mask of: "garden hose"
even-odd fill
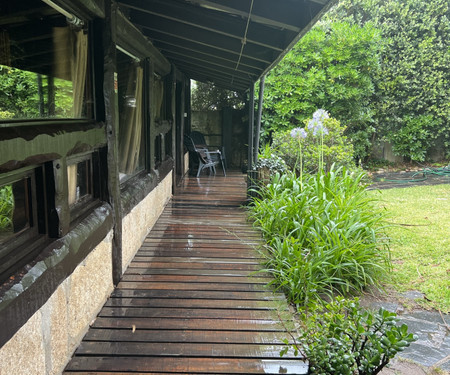
[[[411,183],[424,181],[428,179],[428,176],[432,175],[437,176],[450,178],[450,164],[446,166],[439,168],[435,168],[427,167],[422,170],[415,173],[408,179],[380,179],[379,183],[380,182],[404,183]],[[416,176],[421,175],[422,173],[422,177],[415,178]]]

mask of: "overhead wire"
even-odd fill
[[[254,1],[255,0],[251,0],[250,8],[249,11],[246,25],[243,39],[241,41],[241,47],[237,63],[236,64],[235,71],[237,71],[238,67],[239,67],[243,52],[243,50],[247,42],[247,36],[249,25],[251,18]],[[232,84],[234,80],[234,76],[233,75],[231,82]]]

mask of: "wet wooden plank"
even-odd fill
[[[256,265],[260,265],[260,262],[257,260],[249,258],[236,259],[224,258],[195,257],[190,254],[185,254],[185,256],[173,257],[151,257],[151,259],[144,259],[143,262],[148,264],[150,260],[151,264],[161,262],[172,263],[199,263],[208,265],[209,264],[235,264]],[[133,259],[133,263],[138,263],[139,261],[136,257]]]
[[[227,291],[188,290],[162,290],[154,289],[156,290],[148,289],[122,289],[118,288],[110,295],[114,298],[131,298],[129,297],[137,298],[166,299],[170,298],[175,299],[183,298],[202,299],[221,299],[228,300],[232,299],[241,300],[264,300],[269,301],[274,300],[283,301],[285,300],[283,295],[279,293],[273,293],[267,290],[255,291],[237,291],[233,290]]]
[[[76,351],[74,355],[117,356],[138,356],[143,355],[147,356],[172,357],[202,357],[213,358],[217,357],[240,358],[280,359],[280,352],[287,346],[283,344],[240,344],[236,343],[230,344],[202,343],[198,342],[194,343],[176,343],[166,342],[162,345],[158,341],[157,343],[141,342],[97,342],[83,341]],[[286,358],[295,358],[292,347],[283,357]]]
[[[164,308],[124,307],[103,307],[98,316],[105,317],[124,317],[159,318],[183,318],[208,319],[233,319],[256,320],[266,320],[268,319],[277,320],[278,316],[276,312],[271,310],[264,311],[258,310],[238,310],[203,308],[199,309],[191,308]]]
[[[132,329],[124,330],[114,330],[101,328],[99,329],[91,329],[85,336],[84,341],[134,342],[152,342],[163,343],[167,342],[174,343],[214,343],[218,344],[222,343],[245,344],[283,344],[286,339],[291,342],[290,337],[284,332],[277,331],[273,332],[232,331],[208,330],[182,330],[178,329],[170,330],[157,329],[153,330],[149,330],[137,328],[133,331]]]
[[[261,260],[262,256],[255,255],[250,252],[228,251],[216,251],[209,249],[199,250],[195,250],[191,249],[184,249],[177,250],[172,249],[148,250],[140,250],[136,255],[134,259],[136,261],[149,261],[149,259],[144,259],[150,256],[153,260],[156,257],[180,257],[188,255],[192,257],[213,258],[221,258],[242,259],[246,259]],[[190,253],[186,254],[187,250]]]
[[[130,265],[133,267],[142,268],[152,268],[175,269],[179,268],[190,269],[205,269],[228,270],[240,270],[257,271],[262,268],[258,264],[234,263],[219,263],[187,262],[146,262],[136,262],[132,261]]]
[[[222,270],[200,269],[166,269],[162,268],[156,269],[142,267],[138,268],[131,266],[127,270],[127,274],[158,275],[162,274],[171,275],[192,275],[215,276],[247,276],[252,277],[255,275],[262,276],[266,276],[268,273],[260,272],[254,273],[256,272],[249,270]]]
[[[265,310],[271,310],[286,309],[286,306],[282,307],[279,301],[255,300],[215,300],[211,299],[207,300],[201,299],[185,299],[181,298],[177,299],[165,299],[121,298],[110,298],[105,304],[104,306],[111,307],[131,307],[172,308],[192,308],[213,309],[217,308],[226,309],[242,309]]]
[[[261,284],[265,285],[272,280],[266,277],[266,278],[256,276],[252,277],[250,275],[246,276],[222,276],[186,275],[142,275],[128,274],[123,276],[122,281],[151,281],[160,282],[164,281],[171,282],[198,283],[232,283],[255,284]]]
[[[301,360],[262,359],[246,358],[190,358],[168,357],[78,357],[76,355],[66,368],[67,371],[86,371],[92,373],[92,371],[110,371],[113,369],[117,372],[129,373],[132,372],[138,372],[150,374],[158,372],[171,373],[206,374],[290,374],[307,374],[307,365]]]
[[[192,330],[238,331],[261,332],[285,332],[285,327],[277,320],[271,320],[267,319],[263,320],[227,319],[221,320],[217,319],[183,318],[178,319],[168,318],[154,318],[150,319],[131,317],[103,317],[99,316],[92,325],[92,328],[102,328],[126,330],[132,331],[134,326],[135,330],[145,329],[152,330],[156,329],[175,330],[183,330],[187,329]]]
[[[268,290],[266,286],[257,284],[223,283],[194,283],[164,282],[131,282],[123,281],[118,284],[118,288],[125,289],[140,289],[147,290],[151,289],[168,290],[199,290],[222,291],[259,291],[263,292]]]

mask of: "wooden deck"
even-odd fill
[[[253,275],[260,268],[258,254],[253,247],[261,238],[246,221],[245,211],[239,206],[246,200],[246,186],[244,175],[235,173],[228,176],[190,178],[185,181],[182,189],[170,202],[127,270],[118,286],[99,314],[66,368],[65,374],[130,374],[134,373],[159,374],[307,374],[307,365],[291,352],[281,358],[279,352],[284,348],[283,339],[289,338],[279,320],[279,310],[288,310],[283,295],[271,292],[266,286],[269,277],[262,274]]]

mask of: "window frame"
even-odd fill
[[[67,203],[69,211],[69,230],[73,228],[89,214],[94,208],[98,207],[101,203],[99,180],[100,160],[96,154],[100,151],[95,150],[85,153],[76,155],[72,157],[68,157],[66,163],[66,169],[73,165],[77,165],[84,161],[89,161],[88,182],[89,187],[88,188],[89,192],[81,197],[72,204],[69,201],[69,194],[67,194]],[[69,190],[68,176],[66,180],[67,186],[67,193]]]
[[[48,238],[46,231],[46,214],[45,210],[46,204],[40,205],[38,202],[38,191],[39,193],[39,199],[43,199],[46,203],[45,189],[45,186],[38,186],[37,180],[37,173],[44,174],[44,165],[34,165],[28,167],[19,169],[8,173],[2,174],[0,178],[0,185],[5,186],[26,179],[29,191],[27,193],[29,201],[27,209],[28,213],[29,225],[16,233],[10,238],[6,239],[1,245],[0,250],[0,259],[2,266],[9,265],[4,269],[0,269],[0,283],[4,281],[31,260],[38,254],[39,246],[46,242]],[[45,184],[44,179],[42,179],[41,184]]]
[[[67,19],[67,27],[74,27],[78,30],[82,31],[87,34],[87,50],[86,73],[84,88],[84,94],[83,107],[84,117],[50,117],[31,117],[4,119],[0,119],[0,128],[16,127],[34,125],[51,125],[57,123],[63,126],[67,124],[88,124],[96,121],[99,114],[98,101],[99,97],[96,91],[96,76],[94,70],[94,66],[98,64],[97,59],[94,54],[95,49],[94,24],[91,13],[104,16],[104,3],[100,0],[92,0],[90,4],[84,4],[87,8],[76,6],[70,6],[63,1],[58,5],[60,1],[54,0],[56,7],[41,1],[37,1],[41,5],[53,9],[58,13],[60,17]],[[6,67],[15,68],[15,66],[5,65]],[[72,15],[71,20],[67,16],[68,14]],[[51,76],[47,76],[53,79],[58,77]]]
[[[137,168],[131,173],[124,173],[119,171],[119,183],[122,189],[128,181],[133,180],[134,177],[145,174],[149,171],[149,155],[151,148],[148,141],[148,136],[150,129],[150,122],[147,115],[148,111],[148,99],[149,84],[147,76],[148,76],[148,58],[138,56],[132,53],[132,48],[125,48],[126,44],[118,43],[116,46],[116,55],[120,53],[126,56],[138,64],[143,71],[142,79],[141,102],[141,116],[142,120],[141,139],[141,146],[144,148],[140,152],[139,160],[142,156],[143,160],[141,165],[138,164]],[[118,127],[118,133],[120,138],[121,130],[120,118],[119,116]],[[117,105],[119,109],[119,93],[117,90]],[[123,157],[120,153],[120,147],[118,142],[119,159]],[[119,76],[119,70],[117,66],[117,73]]]

